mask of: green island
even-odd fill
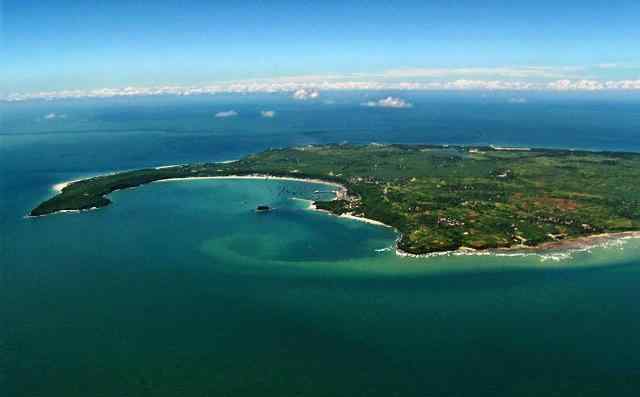
[[[356,145],[338,144],[272,149],[228,163],[206,163],[136,170],[95,177],[67,184],[60,193],[34,208],[29,215],[38,216],[66,210],[83,210],[105,206],[112,202],[105,196],[112,192],[160,180],[176,178],[262,175],[320,180],[340,184],[345,190],[332,201],[315,201],[315,208],[339,215],[346,214],[377,221],[393,227],[399,232],[398,249],[408,254],[423,254],[461,249],[521,249],[559,245],[564,242],[606,234],[623,234],[640,232],[640,154],[518,148],[383,144]]]

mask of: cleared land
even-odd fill
[[[406,252],[416,254],[453,250],[463,247],[482,249],[522,246],[533,247],[545,243],[600,234],[640,230],[640,154],[536,149],[530,150],[511,150],[506,148],[415,145],[371,145],[362,146],[350,145],[322,145],[270,150],[244,158],[236,162],[196,164],[157,169],[145,169],[92,178],[72,183],[64,188],[61,193],[42,203],[30,212],[34,217],[64,210],[79,210],[105,206],[111,202],[106,195],[116,190],[134,187],[158,180],[174,178],[261,174],[323,180],[343,184],[348,190],[349,196],[337,200],[316,202],[316,207],[339,215],[346,213],[379,221],[394,227],[402,234],[397,247]]]

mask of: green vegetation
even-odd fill
[[[478,147],[414,145],[371,145],[364,146],[344,145],[311,146],[270,150],[227,164],[198,164],[159,169],[148,169],[92,178],[69,185],[58,195],[36,207],[30,215],[43,215],[62,210],[86,209],[108,205],[110,201],[104,196],[115,190],[127,188],[162,179],[187,177],[261,174],[318,179],[341,183],[349,190],[349,196],[340,200],[317,202],[316,207],[338,214],[348,213],[380,221],[396,228],[403,235],[397,245],[404,251],[419,254],[468,247],[479,249],[510,247],[518,245],[535,246],[548,242],[602,233],[640,230],[640,154],[533,149],[529,150],[512,150],[489,147]]]

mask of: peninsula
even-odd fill
[[[58,194],[31,210],[31,216],[37,216],[71,210],[83,210],[105,206],[111,203],[107,195],[114,191],[166,179],[200,177],[267,176],[326,181],[343,186],[342,192],[333,201],[315,201],[315,208],[336,214],[366,218],[394,227],[400,234],[398,249],[411,254],[422,254],[468,248],[479,250],[553,246],[564,241],[575,241],[608,233],[631,233],[640,230],[640,154],[519,148],[418,145],[370,145],[313,145],[281,149],[272,149],[231,162],[183,165],[135,170],[76,181],[64,186]]]

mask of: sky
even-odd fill
[[[2,17],[0,97],[11,98],[74,92],[79,96],[91,93],[151,92],[178,91],[270,90],[403,88],[408,89],[583,89],[587,90],[610,89],[640,90],[640,0],[575,0],[502,1],[498,0],[396,1],[244,1],[240,2],[190,1],[2,0]]]

